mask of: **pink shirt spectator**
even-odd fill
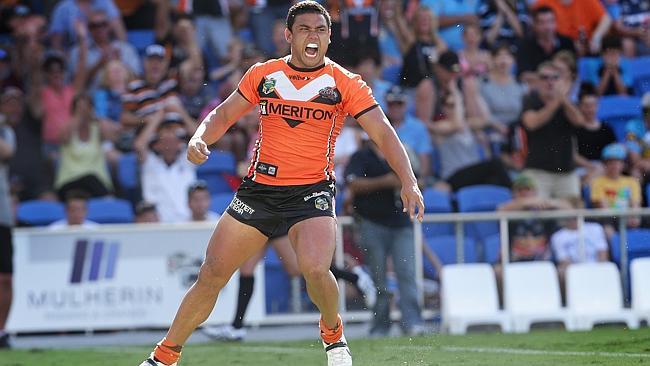
[[[60,94],[49,86],[44,86],[41,92],[41,98],[43,105],[43,128],[42,135],[44,143],[56,144],[60,144],[60,134],[63,127],[67,124],[71,117],[71,105],[75,94],[74,87],[67,85],[62,90]]]

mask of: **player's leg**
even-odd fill
[[[174,364],[179,357],[181,348],[194,330],[207,319],[213,309],[220,291],[228,281],[236,269],[240,267],[245,260],[262,249],[267,240],[266,236],[253,227],[239,222],[226,212],[221,218],[210,239],[206,253],[206,257],[200,269],[197,280],[188,291],[183,299],[172,324],[165,338],[157,346],[154,353],[156,360],[163,364],[168,365]],[[151,361],[145,361],[144,365],[152,364]]]
[[[276,237],[270,240],[270,245],[272,245],[277,254],[278,258],[282,261],[283,267],[287,273],[291,277],[295,277],[301,274],[299,267],[297,258],[288,235],[284,235],[282,236]]]

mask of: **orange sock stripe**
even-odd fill
[[[320,329],[321,337],[325,343],[331,344],[338,342],[341,338],[343,334],[343,324],[340,315],[338,315],[337,325],[335,329],[331,329],[326,326],[321,317],[320,322]]]
[[[170,365],[178,361],[180,357],[181,353],[180,349],[183,347],[170,341],[164,338],[157,345],[154,351],[154,357],[157,361],[161,362],[166,365]]]

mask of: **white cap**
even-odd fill
[[[644,108],[650,108],[650,92],[646,92],[643,96],[641,100],[641,106]]]

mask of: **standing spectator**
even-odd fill
[[[397,0],[381,0],[379,3],[379,11],[380,25],[378,39],[380,52],[383,66],[402,65],[402,55],[408,51],[408,41],[403,36],[409,33],[407,20],[403,13],[402,2]]]
[[[526,131],[528,142],[528,153],[526,157],[526,174],[537,182],[537,188],[541,197],[553,197],[558,198],[580,196],[580,185],[579,178],[574,169],[575,133],[574,127],[580,127],[585,125],[584,117],[578,108],[569,99],[570,84],[561,81],[559,72],[553,64],[548,62],[540,65],[538,69],[538,78],[540,82],[537,89],[525,97],[523,106],[522,123]]]
[[[252,29],[256,47],[261,50],[267,55],[271,55],[274,51],[273,47],[272,34],[271,30],[275,21],[279,19],[284,20],[292,1],[288,0],[252,0],[248,2],[250,4],[249,19],[249,24]]]
[[[613,19],[613,30],[622,37],[632,40],[635,46],[635,50],[634,54],[641,56],[650,55],[650,8],[647,1],[641,0],[616,0],[616,11],[609,11],[610,15]]]
[[[628,95],[632,89],[633,85],[633,78],[629,70],[626,65],[621,63],[622,45],[621,39],[616,36],[608,36],[603,40],[602,49],[602,65],[598,72],[599,79],[597,89],[599,95]]]
[[[514,44],[519,40],[523,39],[529,24],[528,6],[525,0],[479,0],[477,14],[480,20],[480,24],[484,37],[484,42],[490,49],[499,44]]]
[[[198,44],[197,35],[195,28],[194,19],[191,14],[173,12],[170,19],[169,13],[161,14],[161,20],[157,21],[155,31],[156,39],[156,43],[164,46],[169,60],[170,75],[175,77],[181,63],[187,60],[191,60],[194,64],[203,66],[203,56],[202,51]],[[164,6],[162,6],[161,12],[164,11]]]
[[[480,88],[481,95],[486,104],[487,110],[487,127],[492,130],[491,136],[491,140],[497,142],[504,142],[507,138],[509,129],[518,121],[521,114],[522,106],[522,100],[525,93],[525,88],[513,78],[512,69],[514,62],[514,58],[509,46],[504,44],[496,47],[492,49],[491,69],[487,76],[486,80],[481,83]]]
[[[600,0],[536,0],[533,7],[547,6],[554,10],[557,21],[557,27],[558,33],[570,38],[574,41],[579,55],[584,56],[591,53],[596,55],[600,50],[602,40],[609,30],[612,23],[611,17],[607,13]]]
[[[623,175],[627,153],[625,146],[618,143],[613,143],[604,148],[602,154],[602,158],[605,168],[604,174],[594,179],[591,186],[591,199],[593,206],[601,208],[614,208],[623,209],[640,207],[641,203],[641,187],[639,181],[633,177]],[[636,224],[632,226],[638,226],[638,222]]]
[[[400,294],[399,305],[402,315],[401,324],[403,332],[408,335],[418,335],[424,332],[415,279],[415,251],[413,243],[414,237],[413,227],[403,209],[399,196],[399,180],[388,164],[378,148],[371,141],[366,141],[363,147],[351,157],[345,173],[346,183],[353,195],[355,209],[358,216],[359,243],[377,288],[377,298],[373,311],[374,316],[370,333],[374,336],[387,336],[391,326],[389,302],[389,294],[387,286],[386,269],[387,258],[391,257],[394,269],[397,275]]]
[[[485,50],[480,48],[481,42],[481,29],[478,24],[474,23],[465,25],[463,33],[464,48],[457,53],[460,59],[461,71],[462,75],[467,76],[484,77],[488,70],[490,59],[490,54]]]
[[[438,28],[437,19],[431,10],[425,7],[420,7],[415,17],[411,31],[399,36],[405,40],[405,44],[402,48],[408,50],[404,53],[400,78],[400,85],[408,89],[410,94],[414,95],[415,111],[416,116],[424,121],[432,120],[437,90],[433,76],[433,66],[438,60],[440,55],[446,50],[447,46],[438,34]]]
[[[199,0],[194,0],[191,2],[187,2],[192,4],[192,12],[195,18],[196,34],[198,45],[201,50],[207,50],[212,58],[219,62],[224,59],[228,51],[228,47],[231,41],[233,34],[230,18],[230,7],[231,1]]]
[[[99,73],[109,61],[116,60],[120,60],[123,64],[127,65],[131,72],[137,75],[141,75],[142,69],[138,53],[132,45],[122,40],[116,39],[112,39],[109,20],[105,12],[97,10],[93,10],[89,16],[87,25],[91,39],[87,53],[86,62],[87,76],[90,83],[95,89],[98,86],[100,77]],[[71,49],[70,55],[69,70],[73,74],[77,69],[79,58],[79,47],[78,45]]]
[[[373,53],[379,53],[378,34],[379,36],[379,16],[377,8],[378,0],[368,0],[362,1],[345,0],[341,1],[328,1],[330,15],[333,14],[332,19],[331,43],[328,51],[329,57],[335,61],[345,65],[350,63],[349,58],[361,47],[367,49],[371,49]]]
[[[71,227],[77,227],[85,229],[96,229],[100,224],[87,219],[87,214],[88,210],[87,205],[89,197],[86,192],[77,190],[71,190],[66,193],[64,200],[65,208],[65,218],[51,223],[48,227],[49,230],[64,230]]]
[[[540,64],[550,59],[558,52],[562,50],[567,50],[575,54],[575,47],[571,39],[557,33],[557,27],[556,16],[552,8],[545,6],[539,6],[532,10],[532,34],[521,41],[517,48],[516,57],[517,72],[522,82],[531,85],[535,83],[536,72]]]
[[[573,218],[561,220],[562,228],[556,232],[551,237],[551,245],[554,258],[557,264],[557,268],[561,287],[565,288],[566,269],[570,264],[576,263],[604,262],[609,260],[607,238],[602,225],[594,222],[585,222],[582,228],[582,233],[578,231],[577,219]],[[577,197],[571,200],[572,208],[577,209],[582,209],[584,205],[581,199]],[[580,247],[579,235],[582,235],[584,247]]]
[[[140,201],[135,207],[135,215],[134,222],[139,224],[142,223],[157,223],[161,221],[157,212],[156,205],[146,201]]]
[[[202,180],[197,180],[189,186],[187,193],[188,197],[188,205],[190,212],[189,221],[199,222],[206,221],[211,221],[215,222],[219,220],[220,214],[210,210],[211,202],[211,198],[207,183]]]
[[[394,86],[385,95],[386,102],[388,106],[386,114],[390,122],[404,145],[409,147],[416,155],[420,167],[418,177],[425,180],[431,175],[431,155],[433,151],[433,147],[430,136],[424,123],[418,119],[406,113],[406,106],[408,97],[404,90],[398,86]]]
[[[7,124],[6,117],[0,113],[0,349],[6,348],[10,348],[9,336],[5,329],[12,301],[13,289],[12,285],[13,259],[12,227],[14,224],[10,194],[9,171],[9,162],[15,152],[16,146],[15,136],[11,127]]]
[[[61,132],[61,155],[54,185],[62,201],[69,190],[78,190],[86,192],[92,197],[99,197],[107,195],[113,189],[102,146],[102,131],[95,115],[91,97],[86,94],[79,94],[73,101],[73,116]]]
[[[19,88],[9,87],[2,91],[0,98],[0,116],[5,116],[7,125],[12,128],[18,142],[10,164],[10,172],[12,188],[18,195],[20,200],[37,199],[48,190],[52,178],[46,174],[45,162],[41,150],[42,141],[41,136],[41,125],[40,120],[34,118],[25,104],[25,98],[23,93]]]
[[[440,32],[441,36],[449,47],[453,50],[457,51],[463,48],[462,33],[465,25],[478,23],[477,10],[479,0],[458,0],[454,1],[442,0],[422,0],[421,4],[429,8],[438,16],[440,25]]]
[[[185,158],[185,139],[187,135],[182,119],[179,115],[170,113],[165,114],[161,109],[145,117],[145,127],[136,139],[134,145],[141,164],[141,176],[143,199],[156,205],[162,222],[179,222],[186,221],[190,214],[188,203],[188,190],[190,186],[196,179],[196,167]]]
[[[579,96],[579,108],[585,118],[585,126],[576,129],[577,144],[578,149],[576,159],[576,164],[584,170],[583,179],[583,183],[589,183],[596,176],[602,174],[603,170],[603,166],[600,160],[604,147],[610,144],[616,142],[616,137],[611,127],[599,120],[597,116],[598,106],[598,96],[596,95],[595,88],[590,84],[585,84],[582,89]]]
[[[111,30],[118,40],[126,41],[126,30],[121,18],[118,10],[112,0],[63,0],[57,4],[52,13],[49,30],[51,47],[62,52],[70,47],[78,41],[75,23],[81,21],[86,24],[93,10],[99,10],[105,13]]]

